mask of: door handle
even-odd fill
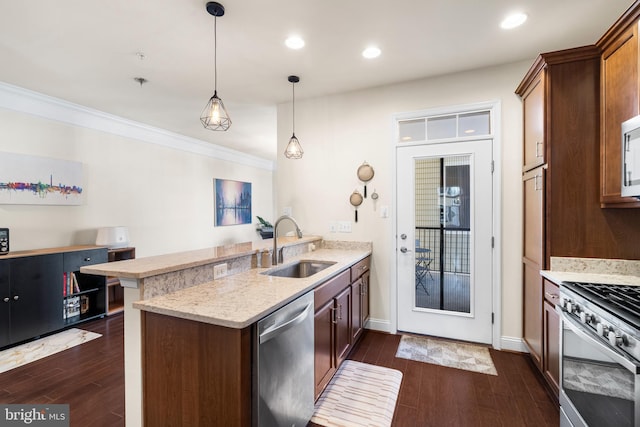
[[[259,343],[262,344],[266,342],[275,336],[279,335],[285,331],[298,324],[305,320],[307,317],[314,304],[312,302],[307,305],[302,311],[293,318],[279,325],[274,325],[268,328],[259,335]]]
[[[400,248],[400,251],[403,253],[411,252],[411,250],[410,250],[403,246],[403,247]]]

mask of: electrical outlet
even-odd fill
[[[223,264],[219,264],[214,266],[214,272],[213,270],[214,275],[214,279],[217,279],[223,277],[227,275],[227,265],[228,264],[224,263]]]
[[[336,221],[330,221],[329,224],[329,231],[332,233],[336,233],[338,230],[338,226]]]
[[[352,225],[351,221],[339,221],[338,224],[338,231],[342,233],[351,233],[352,231]]]
[[[285,207],[284,206],[282,214],[283,212],[283,216],[284,215],[292,216],[292,208],[290,207]]]

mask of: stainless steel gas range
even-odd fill
[[[561,317],[560,386],[561,426],[581,427],[586,426],[599,427],[614,426],[619,427],[640,426],[640,287],[634,286],[568,282],[563,282],[560,287],[560,303],[556,308]]]

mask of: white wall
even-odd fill
[[[394,217],[380,218],[380,206],[387,205],[391,214],[394,205],[392,116],[397,113],[498,100],[501,104],[502,182],[503,189],[502,202],[502,337],[521,337],[522,296],[521,291],[522,202],[521,179],[522,139],[522,104],[514,91],[533,61],[516,63],[406,83],[306,100],[296,100],[296,134],[305,152],[301,160],[286,160],[282,153],[291,134],[291,103],[278,106],[278,166],[276,174],[276,208],[279,213],[285,206],[292,207],[293,215],[305,231],[321,235],[326,239],[373,241],[373,261],[371,291],[372,304],[371,316],[382,325],[390,321],[389,290],[393,279],[390,275],[394,241],[392,234]],[[354,219],[353,209],[349,203],[349,196],[356,187],[362,188],[355,173],[364,160],[375,168],[375,176],[368,186],[369,193],[375,188],[380,196],[376,203],[367,198],[359,209],[359,220],[351,234],[329,232],[329,221]],[[296,92],[304,95],[303,83]]]
[[[138,257],[146,256],[247,241],[259,240],[254,224],[222,227],[213,227],[213,178],[222,178],[251,182],[253,194],[253,217],[273,211],[272,181],[273,177],[272,167],[256,167],[141,141],[137,139],[42,118],[0,107],[0,152],[9,152],[83,162],[85,202],[82,206],[0,205],[0,226],[10,228],[10,242],[12,251],[79,244],[94,244],[97,228],[105,226],[128,226],[132,245],[136,246]],[[114,130],[123,127],[121,123],[113,123]]]

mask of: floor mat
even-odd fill
[[[0,352],[0,373],[5,372],[18,367],[32,362],[100,337],[100,334],[75,328],[65,330],[65,331],[7,349]]]
[[[393,369],[362,363],[350,360],[345,360],[316,403],[315,412],[311,420],[315,424],[328,427],[358,427],[362,426],[377,427],[391,426],[395,409],[397,397],[402,379],[402,372]]]
[[[468,344],[430,338],[403,335],[397,350],[396,357],[408,359],[487,374],[494,375],[498,375],[489,352],[487,348],[481,345]]]

